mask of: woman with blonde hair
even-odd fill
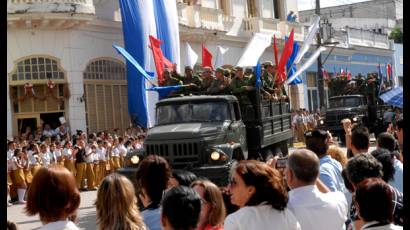
[[[111,230],[143,230],[147,229],[143,221],[137,206],[137,200],[133,184],[126,177],[115,173],[113,173],[104,178],[98,190],[97,199],[95,203],[97,211],[97,221],[100,230],[110,229]]]
[[[342,166],[344,169],[346,165],[348,160],[346,154],[340,147],[334,145],[330,145],[327,151],[327,155],[328,155],[332,158],[339,162]]]
[[[223,230],[223,223],[226,216],[226,211],[221,190],[213,183],[207,180],[195,180],[190,186],[199,194],[201,198],[202,204],[199,222],[196,230]]]

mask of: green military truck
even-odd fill
[[[224,95],[214,96],[202,95],[200,96],[185,96],[163,99],[156,104],[156,125],[148,131],[144,145],[144,156],[151,154],[157,154],[167,159],[173,168],[184,169],[194,172],[197,176],[205,176],[222,187],[228,183],[230,169],[233,162],[245,159],[261,159],[265,160],[277,154],[288,155],[287,143],[293,136],[291,125],[291,116],[288,102],[274,102],[262,100],[253,105],[255,113],[249,116],[249,112],[242,113],[243,109],[235,96],[231,95]]]

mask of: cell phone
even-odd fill
[[[287,164],[287,162],[288,158],[286,157],[282,157],[284,158],[278,158],[276,162],[276,168],[286,168]]]

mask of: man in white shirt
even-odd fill
[[[96,153],[96,157],[98,160],[98,173],[96,173],[96,183],[99,184],[105,176],[106,174],[106,164],[107,160],[106,155],[106,150],[103,145],[103,141],[102,140],[98,140],[97,143]]]
[[[305,230],[339,230],[344,229],[345,223],[347,219],[348,209],[348,204],[344,194],[341,192],[332,192],[324,193],[320,192],[315,184],[319,175],[320,161],[316,154],[309,150],[305,149],[300,149],[292,153],[289,157],[287,167],[285,172],[287,184],[292,189],[289,193],[289,198],[288,207],[294,214],[298,220],[302,229]]]
[[[117,147],[119,151],[120,161],[120,167],[124,167],[124,160],[127,153],[127,149],[124,145],[124,139],[123,137],[119,137],[118,139],[119,143]]]

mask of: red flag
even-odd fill
[[[214,68],[212,64],[212,55],[210,51],[209,53],[209,51],[202,43],[202,67],[211,67],[212,70],[214,70]]]
[[[285,66],[287,61],[291,55],[293,51],[294,35],[294,29],[292,29],[289,38],[285,44],[285,46],[282,52],[281,58],[277,69],[277,75],[276,82],[279,84],[286,80]]]
[[[351,72],[349,70],[347,73],[347,80],[349,80],[350,82],[351,78]]]
[[[390,81],[392,76],[392,69],[390,64],[387,64],[387,71],[388,81]]]
[[[274,53],[275,65],[278,66],[278,50],[277,46],[276,35],[274,35],[274,44],[273,49],[274,47]]]
[[[322,69],[323,75],[325,79],[329,80],[330,78],[330,77],[327,71],[323,68]]]
[[[161,83],[163,82],[163,77],[164,65],[169,68],[170,68],[174,65],[165,57],[164,56],[160,47],[161,43],[161,40],[157,39],[154,37],[150,35],[149,38],[150,39],[151,47],[150,47],[153,53],[154,62],[156,67],[156,71],[158,76],[158,82]]]

